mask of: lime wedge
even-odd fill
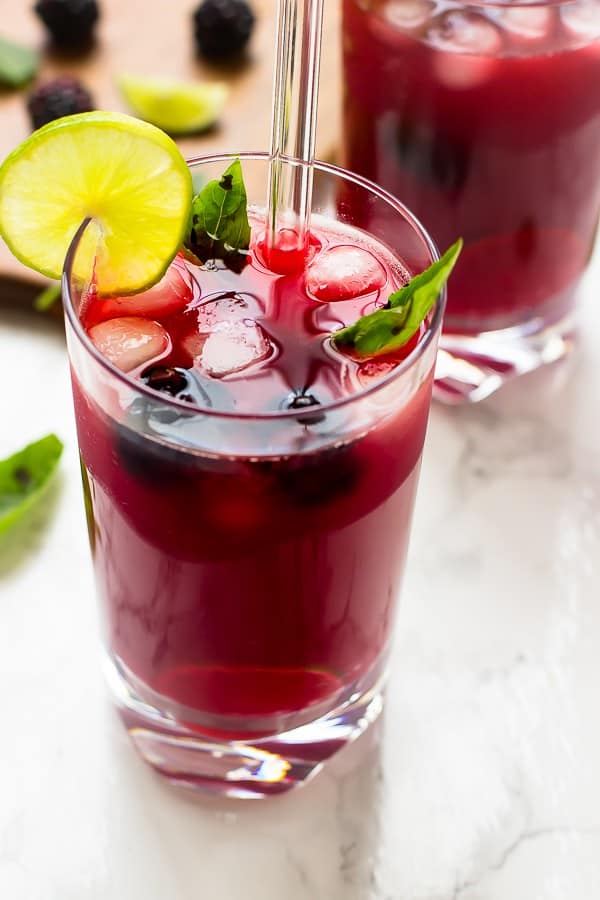
[[[81,257],[89,267],[95,257],[98,290],[104,294],[132,294],[149,287],[161,278],[182,243],[191,210],[192,182],[188,168],[175,143],[165,134],[152,125],[122,114],[96,111],[55,120],[34,133],[8,156],[0,168],[0,233],[15,256],[26,265],[53,279],[59,278],[67,250],[82,221],[90,217],[97,227],[86,229],[80,261],[82,275],[87,276]]]
[[[117,80],[120,90],[136,115],[172,134],[181,134],[201,131],[213,125],[219,117],[229,92],[227,85],[221,82],[185,83],[169,79],[140,77],[131,75],[122,75]]]

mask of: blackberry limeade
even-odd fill
[[[98,592],[106,666],[117,704],[136,746],[147,761],[171,779],[239,795],[271,793],[298,784],[376,717],[406,554],[429,407],[446,280],[460,251],[460,240],[439,259],[427,235],[407,210],[378,187],[335,167],[315,164],[315,199],[308,238],[300,243],[293,222],[281,221],[273,243],[265,234],[266,211],[259,205],[270,163],[267,154],[222,155],[186,166],[172,142],[151,127],[115,114],[89,113],[47,126],[27,141],[0,171],[0,222],[13,249],[49,273],[68,249],[64,279],[67,333],[87,520]],[[48,234],[57,241],[39,248],[39,228],[24,227],[23,208],[35,219],[38,206],[18,175],[36,173],[35,160],[52,156],[60,195]],[[119,175],[98,188],[90,146],[109,154]],[[70,249],[63,239],[64,196],[73,196]],[[77,157],[77,174],[59,167],[66,152]]]
[[[499,347],[499,364],[521,366],[525,355],[511,354],[517,327],[523,336],[569,319],[577,286],[592,249],[600,206],[600,8],[598,0],[526,3],[511,0],[465,4],[434,0],[343,0],[345,164],[379,183],[409,206],[442,246],[450,237],[461,233],[466,244],[449,289],[445,330],[452,353],[455,333],[466,336],[461,349],[471,364],[477,364],[478,356],[493,356],[495,344],[467,340],[482,333],[505,330],[506,354]]]

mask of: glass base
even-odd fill
[[[564,358],[572,351],[576,338],[576,332],[573,313],[549,325],[538,319],[519,326],[474,334],[445,333],[441,336],[435,372],[434,398],[448,404],[456,405],[477,402],[488,397],[512,379]]]
[[[279,734],[252,740],[230,740],[199,734],[140,698],[118,663],[105,656],[105,669],[114,702],[133,743],[142,758],[162,776],[174,784],[219,795],[245,799],[257,799],[285,792],[305,783],[321,770],[325,762],[346,745],[356,740],[379,716],[383,707],[383,688],[386,673],[377,665],[345,702],[326,714],[298,727]]]

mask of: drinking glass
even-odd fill
[[[85,224],[70,248],[65,268],[66,325],[88,526],[99,600],[104,660],[113,697],[136,748],[149,764],[172,781],[240,797],[262,796],[292,788],[314,774],[332,754],[358,735],[379,715],[391,634],[406,555],[445,297],[439,298],[420,342],[397,368],[351,395],[300,414],[298,410],[250,414],[193,406],[153,391],[114,368],[94,347],[79,322],[78,309],[88,299],[91,265]],[[438,258],[433,243],[415,218],[397,200],[362,178],[320,162],[316,164],[313,215],[361,228],[367,214],[370,234],[392,250],[414,274]],[[240,154],[250,202],[259,207],[267,181],[268,155]],[[226,154],[189,162],[196,184],[219,176],[234,156]]]
[[[512,377],[564,356],[572,346],[575,293],[593,246],[600,205],[600,0],[550,0],[539,2],[502,0],[462,3],[451,0],[343,0],[345,165],[383,185],[413,210],[441,247],[462,236],[466,243],[450,283],[435,393],[446,401],[480,400]]]

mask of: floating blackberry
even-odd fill
[[[320,406],[320,401],[311,393],[303,389],[299,389],[290,394],[284,403],[284,408],[290,410],[305,410],[315,406]],[[309,425],[317,424],[323,421],[325,417],[323,413],[316,412],[310,414],[299,416],[297,421],[302,424]]]
[[[167,392],[173,396],[179,396],[179,399],[192,399],[189,394],[181,396],[181,392],[188,388],[188,379],[184,370],[172,367],[160,366],[156,366],[143,373],[142,379],[145,383],[154,390]]]

